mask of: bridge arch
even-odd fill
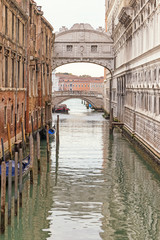
[[[55,39],[53,52],[52,65],[53,70],[63,65],[71,63],[79,63],[79,62],[96,64],[108,69],[111,73],[114,69],[114,62],[113,45],[113,41],[109,35],[101,28],[95,29],[89,24],[80,23],[80,24],[76,23],[69,29],[62,27],[59,32],[55,33]]]
[[[67,100],[77,98],[85,101],[89,103],[96,109],[102,109],[103,107],[103,96],[94,92],[72,91],[73,92],[67,91],[56,91],[58,92],[54,92],[52,98],[52,107],[55,108],[55,106],[56,106]]]

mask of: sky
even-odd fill
[[[105,0],[35,0],[38,6],[42,6],[42,10],[44,13],[44,17],[50,22],[54,29],[54,32],[58,31],[63,26],[67,26],[65,27],[70,28],[76,23],[89,23],[92,27],[97,28],[101,25],[104,29],[105,23]],[[104,68],[100,66],[94,64],[84,63],[75,63],[73,64],[68,64],[63,66],[56,69],[56,72],[67,72],[78,75],[85,75],[83,74],[94,76],[104,76]]]

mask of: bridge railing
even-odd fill
[[[101,98],[103,97],[102,94],[92,91],[56,91],[52,93],[53,98],[55,95],[55,97],[58,96],[84,96],[97,97]]]

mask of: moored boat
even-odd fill
[[[23,179],[29,172],[30,164],[30,155],[29,155],[23,159],[22,162],[22,175]],[[12,161],[12,181],[14,181],[15,173],[15,162],[14,160],[10,160]],[[9,169],[9,161],[7,161],[6,163],[5,161],[6,167],[6,179],[8,179]],[[18,176],[19,178],[20,168],[20,164],[18,161]],[[0,166],[0,177],[1,175],[1,164]]]
[[[56,106],[54,112],[57,113],[68,113],[70,110],[67,106],[66,104],[63,104]]]

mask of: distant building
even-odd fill
[[[93,91],[101,93],[103,93],[103,85],[104,77],[100,77],[82,76],[78,76],[65,73],[57,73],[56,75],[59,79],[59,90],[62,91]]]

